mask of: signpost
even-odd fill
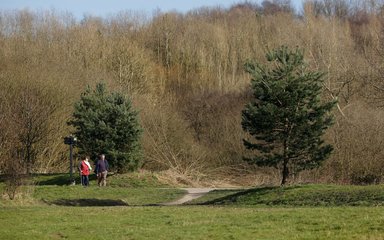
[[[73,147],[76,143],[77,142],[77,138],[71,135],[67,137],[64,137],[64,143],[70,146],[70,183],[71,185],[75,185],[75,181],[73,177]]]

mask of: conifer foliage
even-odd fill
[[[131,103],[129,99],[121,94],[116,92],[108,93],[104,83],[99,83],[93,91],[88,87],[74,107],[73,119],[68,123],[76,128],[74,133],[78,140],[78,147],[80,153],[91,155],[94,160],[98,154],[104,153],[111,167],[120,173],[134,170],[138,168],[140,164],[140,146],[139,142],[142,130],[138,121],[138,113],[132,109]]]
[[[252,77],[253,100],[245,108],[242,113],[242,128],[252,136],[250,140],[243,139],[246,148],[252,151],[256,155],[244,159],[259,166],[276,167],[282,171],[282,185],[285,185],[290,174],[306,169],[312,169],[318,167],[331,154],[333,147],[323,142],[322,137],[325,132],[333,123],[333,118],[330,112],[335,105],[335,101],[323,102],[321,98],[324,73],[307,70],[304,62],[303,51],[299,49],[291,50],[287,47],[283,46],[265,54],[269,65],[267,66],[252,62],[248,62],[245,66],[246,70]]]

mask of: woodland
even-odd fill
[[[244,70],[244,64],[251,59],[262,63],[268,50],[284,45],[303,49],[308,69],[325,72],[323,100],[338,100],[334,109],[335,123],[326,133],[325,141],[334,147],[333,154],[320,168],[291,175],[291,181],[305,183],[370,184],[383,182],[384,168],[384,80],[384,18],[383,3],[378,0],[361,1],[343,0],[305,0],[302,11],[297,11],[286,1],[268,1],[258,4],[249,1],[237,3],[228,8],[216,7],[202,7],[185,13],[156,11],[151,15],[125,10],[104,18],[86,15],[79,21],[70,12],[48,11],[0,11],[0,173],[18,164],[33,173],[67,172],[69,168],[68,146],[62,142],[73,130],[67,123],[71,118],[75,103],[86,88],[103,81],[109,90],[129,96],[135,109],[139,111],[139,120],[143,130],[141,141],[143,155],[141,169],[160,173],[164,179],[185,184],[211,184],[226,183],[248,185],[279,183],[281,170],[248,165],[243,158],[247,153],[242,140],[248,136],[241,128],[241,112],[252,97],[250,89],[250,77]]]

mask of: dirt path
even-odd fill
[[[181,198],[177,200],[170,202],[161,204],[161,205],[166,206],[180,205],[191,200],[198,198],[204,195],[213,190],[215,190],[215,188],[182,188],[187,191],[187,194],[185,195]]]

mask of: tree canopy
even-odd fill
[[[242,113],[242,124],[243,130],[249,133],[254,138],[250,140],[244,140],[245,147],[256,152],[255,156],[245,160],[258,165],[282,168],[282,185],[286,184],[289,175],[305,169],[312,169],[318,167],[332,152],[332,146],[323,142],[322,137],[327,129],[333,124],[333,118],[330,112],[335,105],[335,101],[322,102],[321,96],[323,85],[323,72],[308,71],[304,62],[303,51],[299,49],[291,50],[283,46],[265,54],[270,66],[264,66],[258,63],[248,62],[245,69],[252,77],[253,101],[246,106]]]

